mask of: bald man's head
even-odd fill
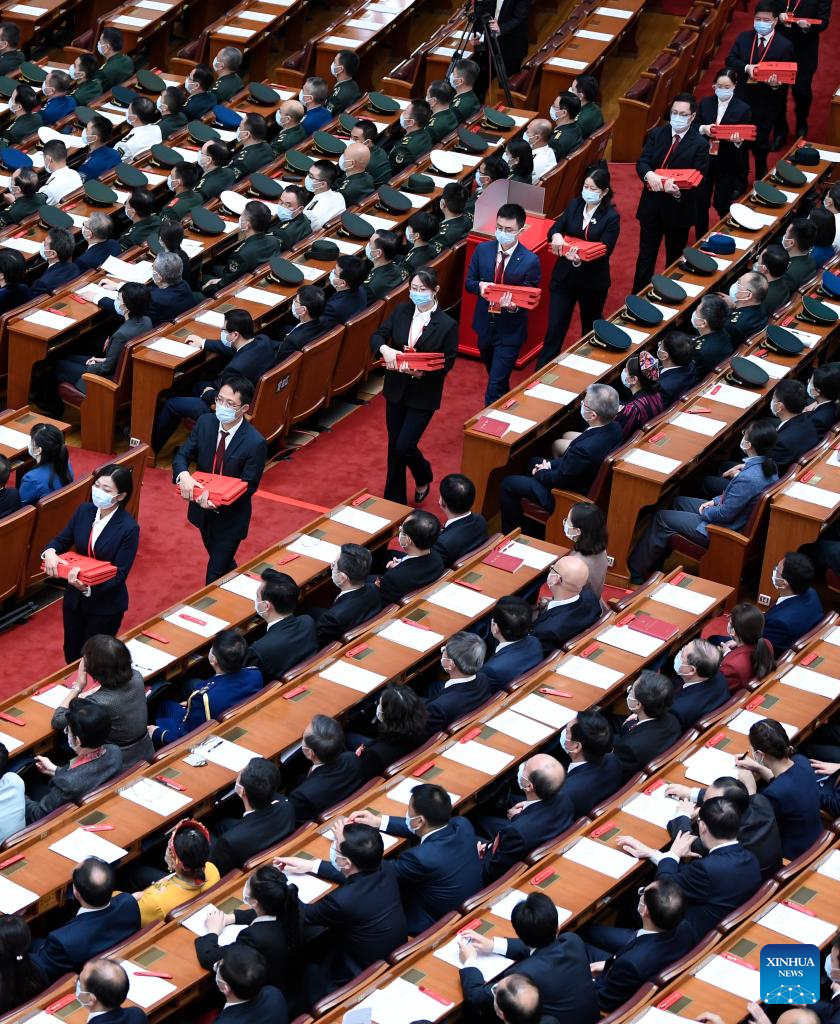
[[[520,780],[529,799],[547,800],[553,797],[561,788],[565,781],[565,770],[563,766],[557,759],[546,754],[537,754],[524,762],[520,774]]]
[[[579,555],[571,554],[558,559],[548,572],[547,582],[554,600],[562,600],[578,596],[589,581],[589,569],[587,564]]]
[[[359,142],[350,142],[345,149],[342,156],[343,169],[348,173],[360,173],[365,171],[369,163],[371,155],[370,149],[363,143]]]
[[[539,118],[531,121],[526,130],[526,135],[533,147],[536,142],[537,146],[546,144],[553,130],[552,124],[548,119]]]
[[[499,981],[494,987],[494,1009],[498,1018],[507,1024],[537,1024],[541,1015],[541,1002],[538,988],[529,978],[518,974],[511,974]]]
[[[297,100],[287,100],[282,103],[280,107],[280,112],[281,116],[291,118],[294,123],[298,125],[305,115],[305,107]]]
[[[797,1007],[784,1011],[778,1019],[777,1024],[820,1024],[821,1017],[814,1010],[804,1007]]]

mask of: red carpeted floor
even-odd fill
[[[240,559],[249,558],[310,519],[316,513],[270,498],[271,494],[329,507],[363,485],[380,494],[385,474],[384,402],[376,398],[264,475],[262,489],[268,496],[255,498],[251,533],[239,552]],[[131,605],[123,624],[127,629],[201,587],[207,558],[196,531],[187,525],[183,505],[172,487],[168,470],[147,470],[143,487],[140,552],[130,578]],[[8,695],[61,666],[61,605],[57,602],[1,636],[0,696]],[[485,370],[476,360],[460,359],[447,381],[443,405],[427,431],[423,445],[433,464],[437,480],[460,467],[462,423],[482,406]],[[616,202],[623,219],[619,248],[622,258],[612,260],[613,283],[606,311],[607,315],[622,304],[630,288],[638,244],[638,225],[634,217],[639,185],[633,164],[612,164],[611,169]],[[826,140],[830,98],[840,78],[840,22],[837,18],[822,40],[820,68],[815,83],[810,139]],[[721,65],[735,35],[751,25],[752,13],[738,10],[724,37],[717,59],[701,81],[697,96],[708,95],[715,70]],[[74,449],[73,462],[77,473],[87,471],[104,461],[101,455]],[[436,509],[437,493],[434,487],[425,507]],[[579,326],[576,319],[569,334],[569,341],[576,339]]]

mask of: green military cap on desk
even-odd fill
[[[224,190],[219,194],[219,199],[224,209],[235,216],[239,216],[242,212],[249,201],[243,194],[230,190]]]
[[[752,361],[740,356],[732,356],[730,360],[730,367],[725,376],[726,382],[736,386],[748,388],[760,388],[766,385],[770,379],[766,371]]]
[[[285,154],[285,159],[286,169],[298,174],[306,174],[314,161],[312,158],[295,149],[288,149]]]
[[[159,94],[163,92],[166,87],[166,83],[163,78],[148,69],[142,68],[136,71],[136,78],[139,85],[144,91],[155,94]]]
[[[192,120],[187,126],[187,131],[190,137],[196,142],[200,144],[210,141],[217,141],[221,138],[218,132],[211,126],[199,120]]]
[[[147,176],[131,165],[126,163],[119,163],[115,170],[115,175],[118,182],[129,188],[145,188],[149,184]]]
[[[249,93],[251,98],[256,104],[261,105],[273,106],[281,102],[282,98],[274,89],[262,83],[256,82],[249,83]]]
[[[826,304],[811,296],[804,296],[802,302],[802,306],[799,319],[807,322],[824,325],[834,324],[838,319],[838,315],[836,311]]]
[[[668,304],[679,305],[688,298],[685,289],[681,286],[674,279],[662,274],[655,274],[651,280],[651,295],[656,299]]]
[[[225,222],[219,215],[214,212],[209,210],[202,206],[197,206],[192,209],[189,214],[195,230],[202,234],[213,235],[219,235],[224,233],[225,229]]]
[[[336,260],[340,253],[340,249],[336,243],[328,239],[318,239],[312,243],[305,253],[306,257],[316,260],[325,261]]]
[[[279,255],[271,256],[269,263],[270,271],[268,277],[278,283],[290,285],[294,286],[300,284],[304,279],[303,272],[294,264]]]
[[[759,231],[763,226],[763,219],[764,215],[758,213],[749,207],[741,203],[733,203],[730,208],[728,218],[730,225],[749,231]]]
[[[95,116],[97,116],[97,111],[85,105],[79,105],[74,109],[73,114],[79,123],[85,125]]]
[[[399,214],[404,213],[412,208],[411,200],[397,190],[387,185],[381,185],[378,191],[378,202],[376,205],[381,209],[393,214]]]
[[[105,206],[112,205],[117,203],[117,195],[115,191],[103,183],[95,179],[89,179],[84,182],[83,187],[86,197],[92,204]]]
[[[352,115],[345,113],[339,114],[338,121],[341,129],[349,135],[350,132],[359,119]]]
[[[396,112],[401,108],[397,101],[386,95],[379,92],[369,92],[367,99],[367,107],[375,112],[383,114],[392,114]]]
[[[627,333],[615,324],[605,319],[596,319],[593,324],[593,332],[592,343],[597,346],[620,352],[627,351],[631,345],[631,338]]]
[[[162,168],[171,169],[181,162],[183,158],[177,151],[163,144],[156,144],[151,146],[151,162],[155,165]]]
[[[348,235],[355,238],[368,239],[374,234],[374,228],[369,222],[358,215],[349,211],[344,211],[341,215],[341,220],[342,226],[339,230],[339,234]]]
[[[41,223],[47,228],[61,228],[72,230],[73,226],[73,220],[71,216],[63,210],[58,207],[44,204],[38,211]]]
[[[284,185],[282,181],[278,181],[266,175],[259,172],[255,172],[251,174],[248,183],[248,194],[254,196],[264,199],[275,200],[279,198],[284,190]]]
[[[477,154],[485,152],[490,147],[490,140],[485,136],[473,131],[466,126],[461,125],[458,129],[458,137],[459,141],[455,148],[456,151],[466,152],[472,154]]]
[[[513,128],[516,123],[513,117],[486,105],[483,109],[482,119],[481,123],[483,127],[499,130],[507,130]]]
[[[786,160],[779,160],[771,173],[771,179],[780,183],[788,185],[792,187],[800,187],[806,184],[807,180],[803,171]]]
[[[766,347],[777,353],[787,355],[797,355],[804,349],[804,344],[795,334],[776,324],[771,324],[766,327],[765,340]]]
[[[0,96],[7,98],[11,97],[12,94],[19,83],[17,80],[4,76],[0,76]]]
[[[325,131],[315,131],[312,136],[313,146],[318,153],[328,156],[339,156],[346,148],[347,143]]]
[[[39,65],[29,61],[23,61],[19,67],[20,76],[26,82],[34,84],[42,84],[47,76],[47,72]]]
[[[756,202],[762,205],[774,207],[785,206],[788,200],[783,192],[766,182],[757,179],[753,186],[753,194]]]
[[[663,313],[648,300],[632,293],[625,298],[626,313],[625,318],[644,326],[655,326],[662,322],[664,318]]]
[[[112,86],[111,95],[113,102],[119,106],[127,108],[139,94],[133,90],[124,86],[118,85]]]
[[[435,186],[434,180],[430,176],[420,173],[412,173],[402,187],[414,193],[423,194],[433,193]]]
[[[809,144],[804,144],[796,149],[792,158],[794,164],[805,166],[816,166],[820,161],[819,151],[814,147]]]
[[[696,248],[688,247],[683,250],[682,257],[686,265],[692,272],[700,274],[707,275],[715,273],[718,269],[717,263],[712,257]]]
[[[445,150],[436,149],[431,151],[430,156],[430,161],[434,169],[445,175],[450,176],[459,174],[463,167],[463,163],[456,153]]]
[[[33,166],[32,158],[26,153],[14,147],[8,147],[0,150],[0,163],[7,169],[11,171],[24,168],[28,168]]]

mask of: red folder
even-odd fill
[[[711,138],[721,140],[729,140],[734,134],[738,134],[742,140],[749,141],[754,141],[756,137],[756,127],[752,124],[711,124],[709,127]]]
[[[521,308],[534,309],[539,303],[541,296],[541,289],[536,287],[510,285],[502,283],[488,283],[484,289],[483,296],[488,302],[498,304],[502,296],[509,293],[513,304]]]
[[[445,369],[445,358],[442,352],[424,352],[407,349],[399,353],[396,361],[399,367],[409,370],[427,372]]]
[[[678,627],[670,623],[647,616],[639,616],[637,615],[627,624],[629,628],[639,632],[653,637],[663,641],[667,641],[673,638],[679,631]]]
[[[796,78],[797,66],[797,62],[777,62],[763,61],[755,66],[753,72],[753,77],[755,81],[762,82],[766,82],[771,76],[775,74],[780,83],[789,84],[793,84]]]
[[[59,556],[58,574],[60,579],[66,579],[71,571],[75,568],[79,568],[79,581],[85,585],[96,585],[107,581],[115,576],[118,568],[110,563],[73,552],[68,552]]]
[[[665,180],[673,180],[680,190],[696,187],[701,184],[703,177],[699,171],[691,168],[662,168],[655,171],[656,175]]]
[[[602,257],[607,254],[607,249],[604,243],[571,237],[566,236],[562,248],[562,254],[566,255],[571,248],[577,249],[579,259],[583,262],[588,262]]]
[[[507,430],[509,425],[505,422],[485,416],[481,416],[473,425],[473,429],[479,432],[493,436],[498,437],[502,436]]]
[[[495,550],[483,559],[483,563],[510,573],[514,572],[523,564],[522,560],[509,555],[505,554],[498,550]]]
[[[246,482],[238,478],[203,472],[195,472],[192,477],[198,482],[193,494],[196,499],[206,490],[211,502],[218,507],[230,505],[248,491]]]

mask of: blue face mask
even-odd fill
[[[673,667],[675,672],[679,675],[681,671],[683,663],[682,660],[682,653],[683,652],[679,651],[674,658],[673,663]]]
[[[222,328],[220,334],[220,339],[223,345],[227,347],[232,347],[232,342],[228,331]]]
[[[338,866],[337,862],[338,854],[337,849],[335,843],[331,843],[329,852],[329,856],[330,864],[337,870],[341,870]]]
[[[278,205],[276,215],[279,221],[284,222],[290,221],[293,217],[293,212],[283,205]]]
[[[43,260],[47,260],[45,242],[41,241],[39,249],[39,254]]]
[[[429,292],[411,290],[409,293],[409,297],[415,306],[425,305],[433,298]]]
[[[215,407],[215,415],[220,424],[224,426],[231,423],[236,417],[236,410],[226,406],[217,405]]]
[[[404,818],[406,827],[412,834],[416,831],[411,822],[414,816],[413,816],[408,812],[406,812],[405,819]]]
[[[108,509],[114,502],[114,497],[96,485],[92,486],[91,500],[97,509]]]
[[[737,282],[731,285],[728,292],[729,296],[734,302],[738,302],[738,294],[739,290]]]
[[[119,298],[114,300],[114,310],[117,315],[124,318],[126,313],[126,310]]]
[[[754,23],[754,29],[757,34],[761,36],[766,36],[772,33],[774,27],[772,23],[756,20]]]
[[[590,189],[584,187],[581,192],[581,196],[585,203],[596,204],[600,202],[601,197],[599,191]]]
[[[370,245],[368,242],[365,247],[365,254],[366,258],[372,262],[374,259]]]
[[[680,133],[686,130],[689,124],[689,116],[681,114],[671,114],[670,119],[670,124],[673,131],[677,133]]]
[[[500,229],[496,229],[495,234],[496,239],[499,245],[505,247],[512,245],[516,240],[517,236],[516,232],[505,231]]]
[[[474,179],[475,183],[477,192],[482,192],[484,187],[480,177],[480,173],[478,170],[475,172]]]
[[[717,99],[722,102],[730,100],[734,95],[734,89],[730,88],[716,87],[715,92]]]

